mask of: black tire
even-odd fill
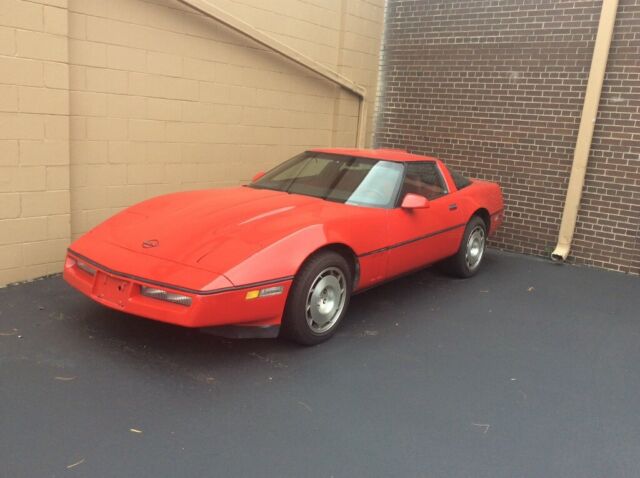
[[[281,328],[281,335],[297,343],[309,346],[318,344],[330,338],[335,332],[345,314],[348,307],[352,288],[352,277],[351,268],[347,260],[341,255],[332,251],[321,251],[308,259],[297,273],[288,297]],[[334,313],[325,305],[335,303],[336,307]],[[313,303],[313,313],[312,307],[308,305]],[[320,323],[326,319],[327,323]]]
[[[483,259],[486,246],[487,230],[486,225],[482,218],[478,216],[473,216],[467,224],[464,233],[458,252],[456,254],[441,262],[440,267],[444,272],[455,277],[463,278],[467,278],[476,274],[480,267]],[[472,245],[470,239],[473,234],[481,234],[482,239],[477,263],[469,263],[469,252]]]

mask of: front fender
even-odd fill
[[[315,251],[331,242],[323,224],[315,224],[297,231],[265,247],[225,273],[226,277],[232,282],[237,285],[273,280],[279,278],[292,278],[309,255]]]

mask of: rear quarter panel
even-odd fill
[[[455,192],[458,196],[458,204],[464,211],[464,216],[467,222],[478,210],[485,209],[491,218],[489,230],[489,235],[493,235],[501,224],[502,220],[504,206],[502,193],[500,187],[497,183],[473,179],[471,185]]]

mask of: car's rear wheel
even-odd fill
[[[478,216],[473,216],[466,226],[462,241],[458,253],[442,262],[442,269],[451,275],[462,278],[472,277],[479,269],[483,259],[486,246],[487,230],[485,222]]]
[[[351,269],[346,259],[341,255],[332,251],[323,251],[308,259],[295,277],[288,299],[282,325],[283,335],[294,341],[304,345],[313,345],[323,342],[332,336],[346,312],[349,302],[352,286]]]

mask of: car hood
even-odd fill
[[[100,225],[90,232],[93,240],[100,240],[139,253],[164,259],[221,274],[266,246],[304,228],[320,223],[323,212],[328,209],[337,210],[355,208],[310,197],[247,187],[238,187],[227,189],[195,191],[171,194],[154,198],[128,208]]]

